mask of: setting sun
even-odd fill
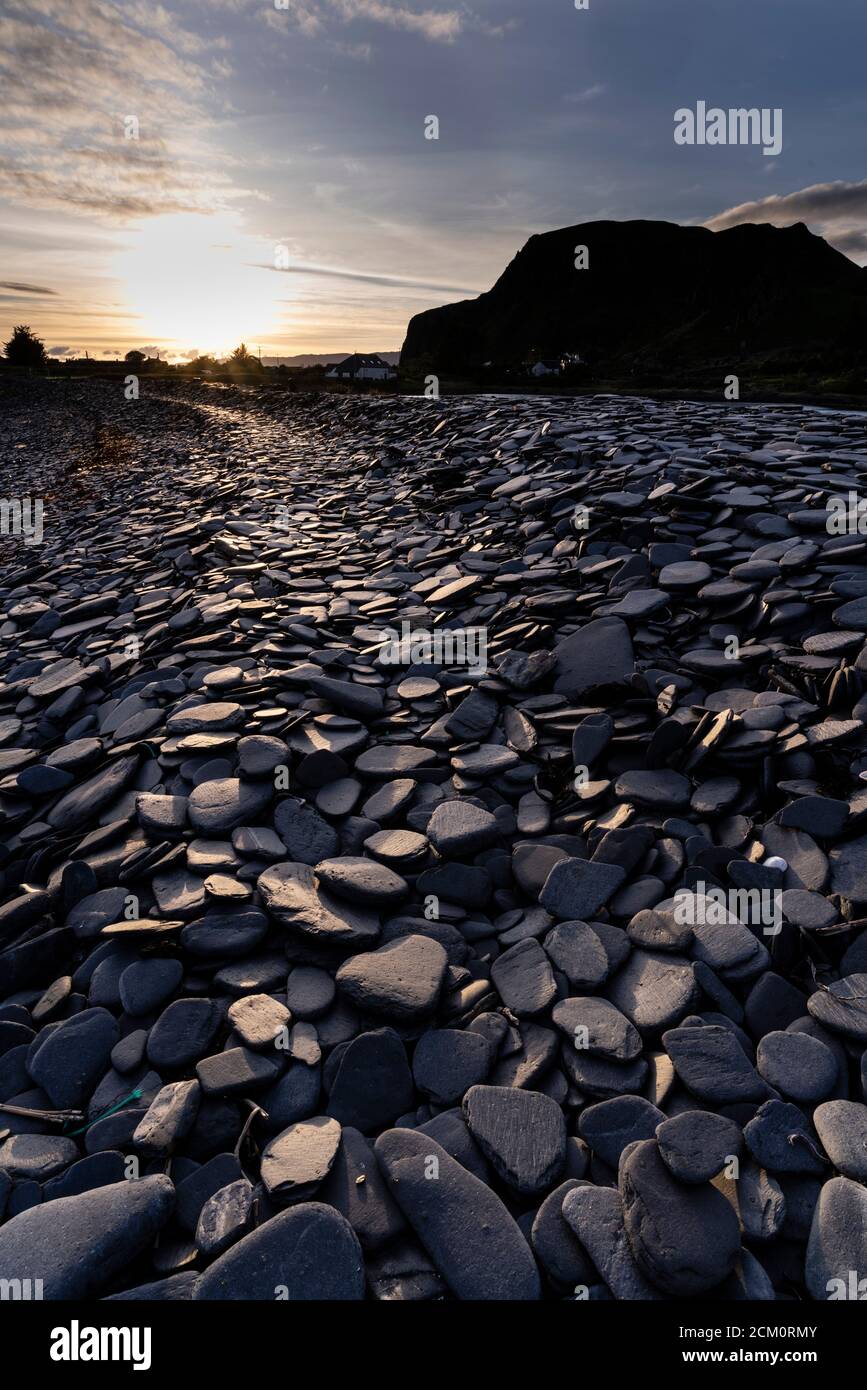
[[[232,214],[175,213],[156,217],[131,233],[129,245],[118,253],[113,269],[123,287],[128,309],[138,317],[143,341],[173,341],[180,355],[194,347],[201,353],[225,354],[242,340],[255,345],[271,337],[274,331],[278,284],[285,292],[285,284],[266,272],[262,241],[240,231]]]
[[[0,0],[0,1232],[0,1301],[45,1303],[20,1317],[24,1390],[49,1360],[177,1370],[205,1390],[311,1364],[314,1390],[387,1340],[388,1304],[423,1304],[420,1355],[451,1388],[465,1373],[450,1347],[488,1301],[484,1347],[545,1349],[568,1325],[578,1376],[665,1377],[683,1363],[813,1364],[842,1390],[863,1362],[864,1318],[829,1303],[867,1301],[867,126],[865,0],[547,0]]]

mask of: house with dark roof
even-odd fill
[[[383,380],[397,377],[397,370],[377,354],[361,354],[355,353],[339,363],[334,364],[325,372],[326,378],[353,380]]]

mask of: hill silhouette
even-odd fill
[[[613,376],[632,377],[680,369],[691,374],[719,364],[732,371],[751,361],[784,371],[850,369],[867,361],[867,273],[800,223],[785,228],[749,224],[715,232],[661,221],[593,221],[531,237],[490,290],[476,298],[419,313],[410,321],[401,356],[402,369],[421,365],[443,371],[471,370],[487,364],[508,369],[534,356],[547,358],[574,351],[599,372]],[[578,246],[587,246],[588,269],[575,269]]]

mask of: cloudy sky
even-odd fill
[[[592,0],[580,11],[573,0],[49,0],[0,0],[0,343],[19,321],[31,324],[57,356],[89,350],[93,357],[158,345],[166,356],[230,348],[242,337],[265,353],[398,349],[412,313],[487,289],[532,233],[596,218],[657,218],[722,228],[738,221],[805,222],[861,264],[867,260],[867,88],[863,76],[867,15],[864,0]],[[784,149],[774,158],[755,146],[693,147],[674,144],[674,110],[703,100],[712,106],[782,108]],[[439,140],[425,139],[426,117],[439,119]]]

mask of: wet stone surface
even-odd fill
[[[0,1278],[46,1278],[46,1297],[205,1299],[513,1299],[823,1299],[864,1264],[867,1186],[867,538],[829,531],[827,501],[867,487],[865,418],[784,408],[614,398],[360,398],[154,384],[139,402],[118,401],[112,386],[2,386],[3,495],[44,497],[44,536],[0,540]],[[83,446],[95,419],[121,443],[109,465]]]

